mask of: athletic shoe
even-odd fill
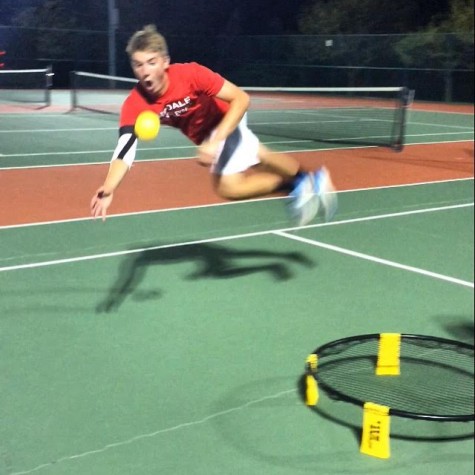
[[[323,216],[325,221],[330,221],[334,216],[337,210],[338,205],[337,200],[337,195],[328,170],[324,167],[323,167],[314,173],[314,193],[318,196],[320,204],[320,212]]]
[[[289,194],[290,202],[290,212],[297,225],[302,226],[307,224],[312,221],[319,211],[320,203],[319,195],[315,191],[315,173],[306,173],[299,176],[295,181],[293,189]]]

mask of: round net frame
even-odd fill
[[[389,415],[414,419],[466,422],[474,420],[474,346],[463,342],[430,336],[407,334],[390,334],[399,336],[397,347],[390,348],[390,359],[393,365],[398,365],[396,372],[380,375],[377,370],[381,360],[381,334],[367,334],[340,339],[320,346],[307,358],[306,375],[321,389],[331,398],[354,404],[363,407],[368,402],[389,407]]]

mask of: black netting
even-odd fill
[[[330,396],[356,403],[372,402],[390,407],[393,414],[411,416],[431,416],[435,418],[460,418],[473,419],[474,407],[474,349],[469,345],[448,340],[426,337],[402,336],[400,351],[400,376],[377,376],[375,372],[378,350],[379,334],[356,339],[342,340],[334,345],[325,345],[318,354],[319,362],[315,375],[321,388],[327,391]]]

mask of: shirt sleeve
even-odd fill
[[[134,90],[127,98],[122,105],[119,122],[119,138],[111,160],[121,159],[127,164],[130,169],[135,159],[138,141],[134,131],[134,126],[136,119],[140,112],[140,108],[136,103]]]
[[[135,158],[136,154],[138,140],[133,130],[133,127],[121,127],[119,131],[119,138],[111,160],[121,159],[127,164],[129,168],[131,167]]]
[[[207,95],[212,96],[216,96],[221,89],[225,81],[224,77],[217,73],[204,66],[197,63],[191,63],[193,67],[193,75],[194,85],[197,90],[202,92]]]

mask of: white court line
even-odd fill
[[[274,234],[299,230],[338,225],[382,219],[426,213],[470,207],[474,207],[474,203],[463,204],[399,212],[373,216],[350,219],[325,223],[320,223],[303,227],[294,227],[277,230],[269,230],[207,239],[149,247],[105,253],[68,258],[18,265],[0,267],[0,272],[31,269],[73,263],[106,258],[128,255],[157,250],[195,245],[206,243],[212,243]]]
[[[201,425],[211,420],[237,412],[267,401],[291,394],[297,391],[294,389],[288,389],[272,395],[249,401],[244,404],[206,416],[201,419],[182,423],[177,425],[157,430],[153,432],[137,435],[129,439],[107,444],[101,448],[92,450],[69,456],[64,456],[48,463],[44,463],[26,471],[13,472],[8,475],[27,475],[46,468],[54,466],[60,463],[82,458],[93,455],[102,453],[114,448],[125,446],[140,440],[151,438],[164,434],[179,430]]]
[[[3,156],[8,158],[13,157],[28,157],[64,155],[79,155],[105,153],[113,153],[114,149],[103,149],[101,150],[73,151],[60,151],[54,152],[50,151],[46,152],[22,153],[4,154]],[[196,145],[186,145],[180,146],[167,146],[153,147],[143,148],[139,149],[140,152],[151,151],[176,150],[175,149],[196,149]],[[77,164],[69,164],[73,166]],[[175,158],[168,158],[171,160]],[[161,159],[154,159],[157,160],[163,160]],[[182,157],[178,157],[179,160]],[[105,161],[100,163],[106,163]],[[65,166],[62,163],[61,166]]]
[[[291,234],[284,231],[275,231],[274,234],[284,237],[288,239],[295,240],[303,243],[337,252],[343,254],[377,263],[411,272],[420,274],[470,288],[474,289],[474,283],[429,271],[419,268],[402,264],[396,262],[343,248],[338,246],[328,244],[318,241]]]
[[[453,111],[446,111],[434,109],[418,108],[418,106],[416,102],[415,104],[410,110],[411,112],[431,114],[438,113],[436,114],[440,114],[453,115],[451,114],[458,115],[473,116],[473,112]]]
[[[6,134],[10,135],[11,134],[20,133],[24,134],[26,133],[30,134],[35,133],[58,133],[69,132],[102,131],[106,131],[110,130],[113,131],[117,131],[117,126],[113,127],[98,127],[76,128],[69,128],[47,129],[13,129],[9,130],[5,129],[0,130],[0,134]]]
[[[430,127],[439,127],[457,129],[465,129],[459,133],[468,132],[472,132],[473,134],[474,128],[473,126],[463,126],[443,124],[436,124],[421,122],[413,121],[408,122],[409,125],[418,125],[416,126],[422,125]],[[439,135],[446,135],[445,131]],[[428,135],[433,135],[430,133],[428,133]],[[447,133],[450,134],[450,132]],[[426,134],[421,134],[424,135]]]
[[[54,156],[90,155],[102,154],[106,153],[111,155],[115,150],[111,149],[100,150],[48,152],[20,153],[6,154],[0,153],[0,157],[4,158]],[[12,170],[25,169],[48,168],[80,166],[93,166],[107,164],[111,161],[109,158],[103,161],[85,162],[76,162],[33,165],[23,165],[7,167],[0,167],[0,170]],[[327,151],[342,151],[380,148],[376,145],[369,146],[365,145],[358,146],[354,146],[299,149],[287,149],[284,153],[319,153]],[[405,147],[425,145],[444,144],[471,142],[474,140],[470,138],[447,140],[440,140],[440,134],[412,134],[405,137],[416,137],[435,136],[438,140],[431,142],[417,142],[405,144]],[[144,162],[155,162],[181,160],[192,160],[196,158],[196,155],[183,157],[164,157],[149,159],[136,158],[136,164]],[[183,145],[181,146],[173,146],[151,147],[140,149],[140,153],[149,152],[160,151],[172,149],[191,149],[196,150],[196,145]],[[305,140],[283,140],[267,141],[263,142],[264,145],[273,146],[287,144],[314,142],[311,140]]]

